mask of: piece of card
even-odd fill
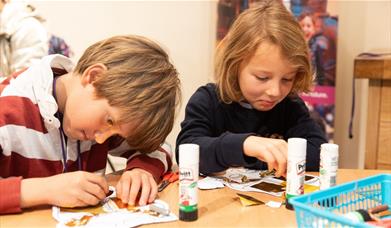
[[[257,199],[253,197],[243,194],[237,193],[237,195],[238,195],[241,202],[243,206],[249,206],[260,205],[265,204],[264,202]]]
[[[319,178],[318,176],[314,176],[309,174],[305,174],[305,178],[304,183],[307,184],[315,186],[318,186],[319,188],[320,184]]]
[[[269,200],[266,204],[266,206],[273,208],[280,208],[282,204],[282,202],[270,201]]]
[[[52,215],[58,222],[56,228],[83,227],[83,228],[94,227],[122,227],[126,228],[138,226],[145,224],[165,222],[174,221],[179,219],[170,210],[168,204],[161,200],[155,200],[153,204],[142,206],[130,206],[127,204],[123,204],[121,200],[115,197],[115,191],[113,195],[102,201],[99,205],[86,207],[72,208],[62,208],[53,206],[52,211]]]
[[[313,192],[319,190],[319,186],[316,186],[308,184],[304,184],[304,192],[305,194]]]
[[[284,191],[278,192],[269,192],[260,190],[252,187],[255,184],[265,181],[271,183],[277,184],[281,184],[283,181],[275,178],[272,173],[268,171],[260,170],[254,170],[240,167],[238,168],[230,168],[225,171],[223,175],[207,177],[205,179],[214,179],[221,187],[221,183],[230,188],[238,191],[245,192],[260,192],[268,194],[279,197],[281,197]],[[203,188],[204,186],[200,188],[206,189],[210,189],[217,188],[209,186],[208,188]]]
[[[214,189],[218,188],[222,188],[224,187],[223,180],[218,179],[211,177],[206,177],[198,181],[197,185],[199,189],[204,190]]]
[[[251,186],[252,187],[261,190],[261,191],[277,193],[282,192],[286,189],[283,189],[283,186],[276,184],[263,181],[259,183]]]

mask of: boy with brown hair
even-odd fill
[[[37,64],[20,73],[8,78],[0,84],[0,177],[0,213],[11,213],[20,212],[22,208],[45,204],[67,207],[94,205],[104,198],[108,190],[108,185],[104,177],[90,172],[104,172],[108,154],[128,158],[127,167],[116,186],[117,196],[125,203],[143,205],[154,200],[157,193],[157,182],[165,172],[171,168],[171,155],[160,147],[173,127],[175,110],[180,98],[180,83],[177,72],[165,51],[155,43],[142,36],[116,36],[96,43],[88,48],[80,59],[75,68],[69,59],[60,55],[46,56]],[[136,198],[140,191],[140,199],[136,203]]]

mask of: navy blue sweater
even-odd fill
[[[287,97],[278,104],[270,111],[258,111],[254,109],[247,108],[238,103],[225,104],[219,100],[215,84],[208,84],[199,88],[191,97],[186,107],[185,118],[181,125],[181,130],[177,138],[176,145],[176,158],[179,162],[178,148],[180,144],[189,143],[194,143],[200,145],[200,162],[199,167],[201,173],[208,174],[222,171],[232,167],[241,166],[254,169],[267,169],[267,164],[255,158],[244,155],[243,150],[243,144],[246,138],[251,135],[255,135],[265,137],[272,137],[276,135],[282,136],[286,140],[292,137],[299,137],[307,139],[307,155],[306,167],[307,171],[318,171],[319,167],[320,145],[327,142],[324,133],[316,122],[309,116],[309,112],[302,99],[297,96],[291,96]]]

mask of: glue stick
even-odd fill
[[[179,219],[183,221],[194,221],[198,219],[198,189],[197,184],[199,173],[199,146],[195,144],[181,144],[179,147],[179,205]]]
[[[325,143],[321,145],[320,160],[319,178],[320,180],[320,190],[326,189],[328,188],[336,185],[336,181],[338,166],[338,145],[330,143]]]
[[[304,194],[304,183],[306,163],[306,156],[307,140],[302,138],[288,138],[288,163],[287,170],[286,201],[286,209],[293,209],[292,205],[289,202],[289,198],[300,195]]]

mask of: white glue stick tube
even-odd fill
[[[300,195],[304,194],[304,183],[306,164],[306,156],[307,140],[302,138],[288,138],[288,164],[287,171],[286,202],[286,209],[293,209],[292,205],[289,202],[289,198]]]

